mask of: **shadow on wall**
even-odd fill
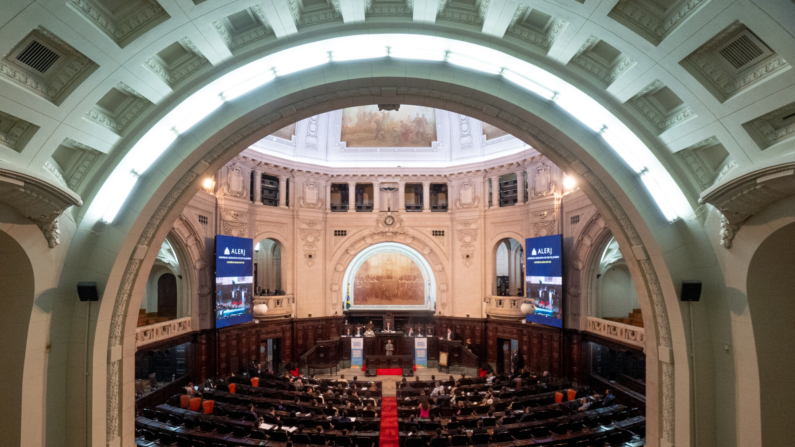
[[[20,445],[22,418],[20,411],[22,404],[23,378],[27,341],[35,290],[33,269],[29,259],[23,248],[8,234],[0,231],[0,301],[2,308],[0,315],[0,339],[3,347],[0,351],[0,382],[6,388],[3,405],[0,405],[0,445],[7,446]]]
[[[753,327],[758,359],[762,430],[762,442],[765,447],[776,447],[793,446],[791,423],[795,418],[795,386],[792,379],[795,368],[795,276],[795,224],[790,224],[774,232],[759,247],[752,258],[748,273],[747,289],[749,306],[754,322]]]

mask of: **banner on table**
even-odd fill
[[[351,338],[351,363],[352,367],[354,366],[361,367],[363,363],[363,338]]]
[[[427,338],[422,337],[418,337],[414,339],[415,341],[415,365],[419,367],[427,367]]]

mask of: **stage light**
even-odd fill
[[[573,189],[576,185],[576,182],[574,178],[569,176],[565,176],[563,181],[563,185],[565,189],[569,190]]]
[[[203,183],[204,188],[208,191],[212,190],[213,186],[214,183],[212,178],[206,178]]]

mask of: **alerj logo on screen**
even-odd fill
[[[562,328],[563,303],[562,270],[562,261],[561,257],[562,235],[553,235],[526,239],[525,249],[528,254],[526,258],[526,301],[534,305],[532,312],[526,316],[526,321]]]
[[[253,321],[253,239],[219,235],[216,238],[216,266],[215,299],[216,327],[221,328],[233,325]]]

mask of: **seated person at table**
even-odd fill
[[[351,329],[349,328],[346,329],[346,333],[345,335],[346,337],[350,337],[352,336],[351,333]]]
[[[340,383],[347,385],[348,383],[348,381],[344,378],[344,374],[342,374],[341,376],[340,374],[340,379],[337,380],[338,385]]]
[[[417,426],[415,425],[414,424],[411,428],[409,434],[408,432],[408,437],[412,438],[416,437],[420,437],[422,436],[419,431]]]
[[[489,373],[487,378],[486,381],[488,384],[492,384],[495,379],[495,377],[493,373]]]
[[[443,434],[442,428],[437,428],[435,435],[431,437],[430,442],[431,446],[445,446],[449,445],[449,441],[447,436]]]
[[[419,417],[422,418],[429,418],[429,414],[430,406],[427,399],[423,396],[422,396],[418,407],[419,411]]]
[[[477,427],[473,430],[472,434],[474,435],[476,434],[487,433],[487,431],[484,427],[484,425],[483,420],[478,420],[477,423]]]
[[[343,410],[342,415],[342,416],[338,418],[337,422],[351,422],[351,420],[348,415],[349,415],[347,410]]]
[[[364,334],[364,336],[368,337],[372,337],[375,336],[373,329],[368,327]]]
[[[503,419],[502,417],[497,420],[492,434],[495,435],[503,433],[507,433],[510,431],[503,424]]]
[[[254,417],[255,425],[258,426],[263,423],[264,423],[264,419],[261,417],[259,415],[255,410],[255,408],[253,404],[249,404],[248,408],[248,412]]]
[[[439,382],[438,382],[435,383],[435,387],[432,391],[430,395],[432,398],[437,396],[441,393],[444,388]]]
[[[414,329],[410,327],[409,327],[408,331],[406,335],[406,336],[411,337],[415,336]]]
[[[388,321],[386,324],[385,330],[384,328],[383,332],[393,332],[392,327],[391,329],[391,325]]]
[[[356,329],[356,337],[361,337],[361,326],[357,326]]]
[[[582,412],[583,411],[587,411],[590,407],[592,403],[590,399],[591,398],[585,397],[581,399],[581,405],[577,410]]]

